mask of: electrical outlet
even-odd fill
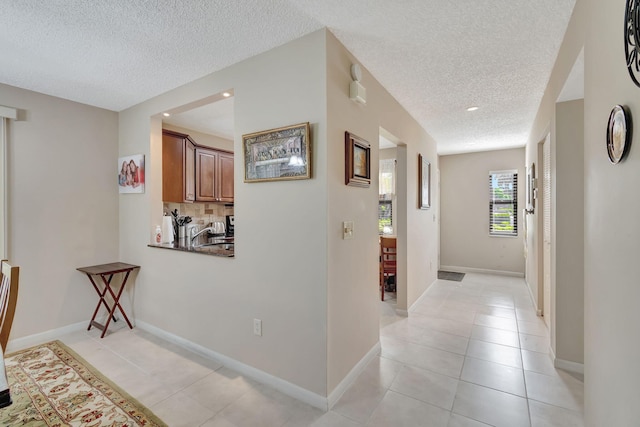
[[[259,319],[254,319],[253,322],[253,331],[254,335],[258,336],[262,336],[262,321]]]

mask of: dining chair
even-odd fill
[[[19,267],[11,266],[6,260],[2,260],[1,265],[0,300],[0,345],[3,351],[6,350],[6,346],[8,341],[14,317],[17,301],[19,277]]]
[[[7,378],[4,361],[4,356],[16,308],[19,276],[19,267],[13,267],[5,260],[1,260],[0,290],[0,409],[12,404],[10,389]]]
[[[396,238],[384,237],[380,237],[380,284],[381,300],[384,301],[385,282],[387,282],[390,276],[396,276],[397,272],[396,263]]]

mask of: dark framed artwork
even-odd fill
[[[243,135],[243,143],[245,174],[244,182],[253,182],[285,180],[309,179],[311,175],[311,166],[310,127],[309,122]]]
[[[420,154],[418,154],[418,179],[419,183],[418,188],[419,189],[418,196],[419,202],[418,204],[420,209],[429,209],[431,204],[430,195],[431,195],[430,188],[430,171],[431,173],[430,163]]]
[[[370,144],[363,139],[347,131],[345,133],[345,184],[350,186],[369,187],[371,182],[371,159]]]

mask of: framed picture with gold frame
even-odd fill
[[[419,183],[418,202],[419,209],[429,209],[431,204],[430,193],[430,171],[431,173],[430,163],[420,154],[418,154],[418,179]]]
[[[365,140],[347,131],[345,133],[345,184],[350,186],[365,187],[369,187],[371,182],[371,159],[370,144]]]
[[[243,135],[244,167],[245,173],[244,182],[258,182],[265,181],[306,179],[311,178],[311,160],[310,127],[308,122],[299,124]]]

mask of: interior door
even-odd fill
[[[551,199],[551,166],[550,143],[548,136],[543,145],[543,180],[542,184],[543,190],[543,301],[542,312],[544,320],[548,328],[551,328],[551,251]]]

